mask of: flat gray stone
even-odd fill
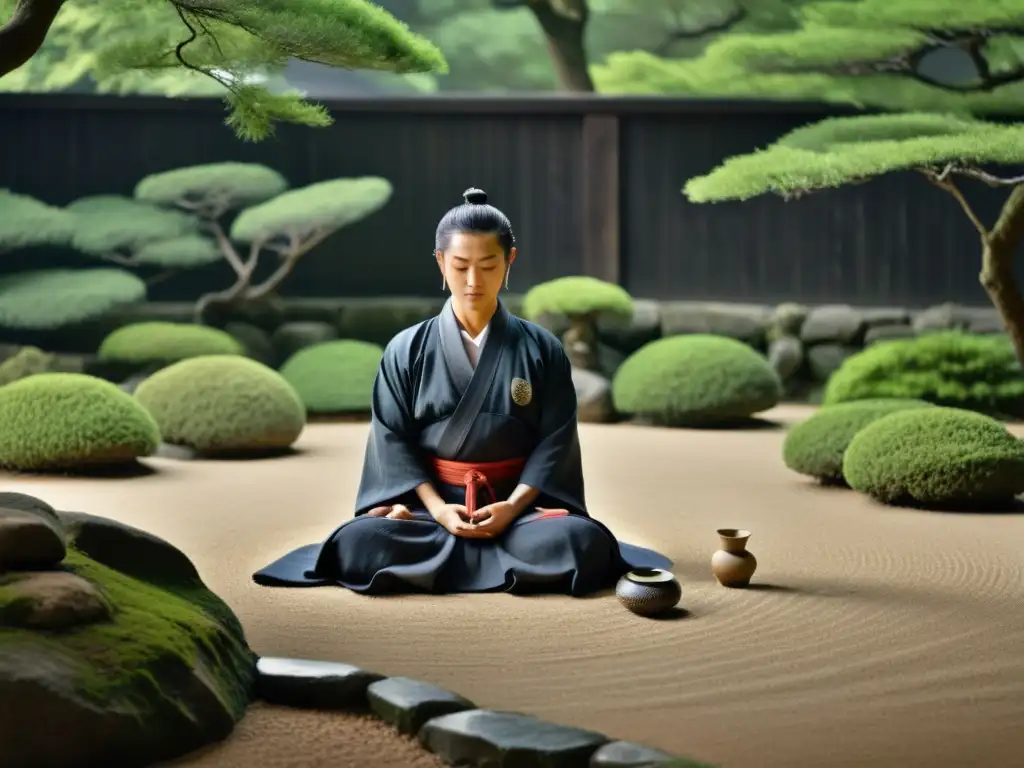
[[[66,552],[66,535],[61,523],[43,507],[33,508],[31,502],[20,503],[16,500],[11,501],[13,508],[0,507],[0,572],[19,570],[29,570],[54,567],[64,559]]]
[[[582,423],[601,423],[613,421],[615,416],[611,393],[611,382],[603,376],[597,373],[578,368],[572,368],[572,376],[578,404],[578,420]]]
[[[589,768],[652,768],[669,764],[678,765],[677,758],[663,751],[628,741],[616,741],[604,745],[597,750],[590,759]]]
[[[911,314],[908,309],[899,307],[870,307],[859,310],[866,325],[870,328],[875,326],[898,325],[909,325],[911,321]]]
[[[663,304],[661,314],[663,336],[668,336],[688,334],[711,334],[729,337],[757,346],[763,344],[766,331],[774,309],[763,305],[737,304],[716,302],[676,301]]]
[[[806,354],[809,369],[813,380],[819,382],[826,382],[833,373],[838,370],[844,361],[856,351],[836,344],[819,344],[808,349]]]
[[[864,342],[865,347],[877,342],[898,339],[910,338],[916,335],[914,328],[910,325],[905,325],[895,324],[893,325],[881,325],[869,327],[866,332]]]
[[[590,761],[595,752],[608,741],[607,736],[594,732],[550,723],[528,716],[515,713],[473,709],[429,720],[419,731],[419,740],[428,749],[450,764],[491,768],[590,768]]]
[[[866,325],[862,313],[849,305],[823,305],[810,311],[800,330],[800,338],[806,344],[811,345],[820,343],[855,344],[860,342]]]
[[[635,351],[645,344],[660,337],[661,333],[661,306],[656,300],[633,299],[634,314],[628,322],[607,319],[602,317],[598,319],[597,328],[600,340],[614,349],[628,354]]]
[[[256,690],[258,697],[269,703],[298,708],[309,708],[329,710],[364,710],[367,704],[367,688],[372,684],[383,679],[383,675],[366,671],[348,664],[326,661],[294,659],[278,657],[263,657],[258,660]]]
[[[803,346],[798,338],[791,336],[782,336],[769,343],[767,358],[781,379],[785,381],[798,373],[804,363],[804,353]]]
[[[374,682],[367,688],[367,697],[372,711],[403,734],[415,735],[427,721],[438,717],[473,709],[477,706],[464,697],[439,687],[424,682],[402,677],[392,677]]]

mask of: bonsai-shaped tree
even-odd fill
[[[225,92],[230,111],[227,122],[243,138],[255,140],[271,135],[273,123],[281,120],[316,126],[328,125],[331,119],[323,107],[306,102],[297,92],[272,93],[251,77],[281,73],[290,58],[351,69],[381,70],[404,73],[448,71],[440,51],[375,4],[361,0],[266,0],[262,2],[174,0],[152,4],[141,0],[77,0],[71,7],[90,5],[97,19],[123,20],[127,22],[101,38],[94,66],[100,77],[111,72],[135,71],[159,75],[176,70],[212,79]],[[0,29],[0,77],[20,67],[37,53],[65,4],[63,0],[0,0],[0,20],[8,20]]]
[[[522,310],[525,317],[533,321],[539,321],[546,318],[565,318],[569,324],[561,339],[573,365],[583,369],[595,371],[599,369],[597,350],[597,324],[599,320],[627,321],[632,318],[634,309],[631,296],[621,286],[586,276],[570,276],[542,283],[530,289],[524,297]]]
[[[341,228],[361,220],[383,207],[390,198],[393,189],[387,180],[375,177],[331,180],[288,191],[287,182],[278,172],[260,165],[236,163],[219,163],[189,167],[152,175],[140,181],[135,190],[136,200],[189,213],[202,221],[205,232],[213,238],[220,256],[228,262],[237,278],[230,288],[200,297],[196,307],[196,322],[206,322],[210,309],[234,306],[263,299],[275,292],[292,271],[300,258]],[[261,283],[252,283],[263,251],[272,252],[279,260],[275,271]],[[227,232],[223,221],[224,217],[237,211],[237,215]],[[235,244],[247,245],[244,256]]]
[[[958,116],[910,113],[836,118],[794,130],[764,150],[730,159],[708,175],[688,181],[683,192],[694,202],[740,200],[771,192],[791,199],[812,191],[858,183],[892,172],[912,170],[953,197],[979,234],[981,257],[980,280],[1007,329],[1018,358],[1024,363],[1024,299],[1014,276],[1013,258],[1024,237],[1024,175],[993,173],[991,166],[1024,164],[1024,128]],[[989,93],[1024,80],[1024,65],[1010,63],[1007,52],[1023,35],[1024,1],[967,3],[950,0],[931,0],[927,3],[892,0],[862,0],[858,2],[826,2],[807,6],[807,25],[800,32],[749,38],[732,45],[733,54],[758,72],[819,70],[849,76],[883,73],[909,78],[923,87],[958,93]],[[974,211],[961,185],[966,180],[1009,190],[996,222],[986,225]],[[971,77],[953,82],[939,79],[926,65],[930,56],[947,49],[963,51],[975,70]]]
[[[39,269],[0,276],[0,327],[28,330],[49,330],[93,318],[121,305],[135,302],[145,297],[147,285],[138,277],[122,268]],[[39,247],[70,246],[78,230],[79,218],[70,211],[45,204],[31,197],[0,189],[0,254]]]

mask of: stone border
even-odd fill
[[[452,766],[500,766],[513,763],[518,768],[706,768],[710,766],[631,742],[612,739],[600,733],[559,725],[517,713],[482,709],[464,697],[428,683],[402,677],[388,677],[342,663],[263,656],[257,660],[256,698],[273,705],[374,715],[404,735],[417,737],[422,746]]]

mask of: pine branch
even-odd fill
[[[667,56],[674,44],[686,40],[695,40],[709,35],[728,31],[747,17],[747,9],[737,5],[729,15],[719,21],[710,23],[696,29],[688,30],[681,27],[671,31],[663,42],[654,48],[652,52],[656,55],[663,57]]]
[[[290,238],[290,246],[283,254],[283,258],[281,263],[272,275],[259,285],[247,292],[246,297],[253,300],[263,298],[278,288],[291,272],[298,261],[305,254],[321,243],[336,230],[332,228],[324,228],[313,232],[306,240],[302,240],[298,235],[292,234]]]
[[[55,19],[65,0],[19,0],[13,15],[0,30],[0,77],[22,66],[40,49]]]
[[[941,172],[937,172],[932,169],[921,169],[922,173],[937,187],[946,191],[955,198],[984,241],[990,234],[961,191],[947,173],[948,167]]]

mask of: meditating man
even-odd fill
[[[517,255],[511,223],[478,189],[467,190],[464,203],[447,212],[436,229],[435,255],[449,299],[439,315],[398,333],[386,347],[373,387],[371,425],[354,517],[337,528],[324,543],[300,548],[254,575],[255,582],[269,586],[314,586],[336,584],[361,593],[514,591],[519,592],[560,592],[578,596],[606,588],[631,567],[670,567],[671,561],[650,550],[619,543],[609,530],[587,514],[577,423],[577,403],[569,361],[558,339],[543,328],[510,314],[497,298]]]

